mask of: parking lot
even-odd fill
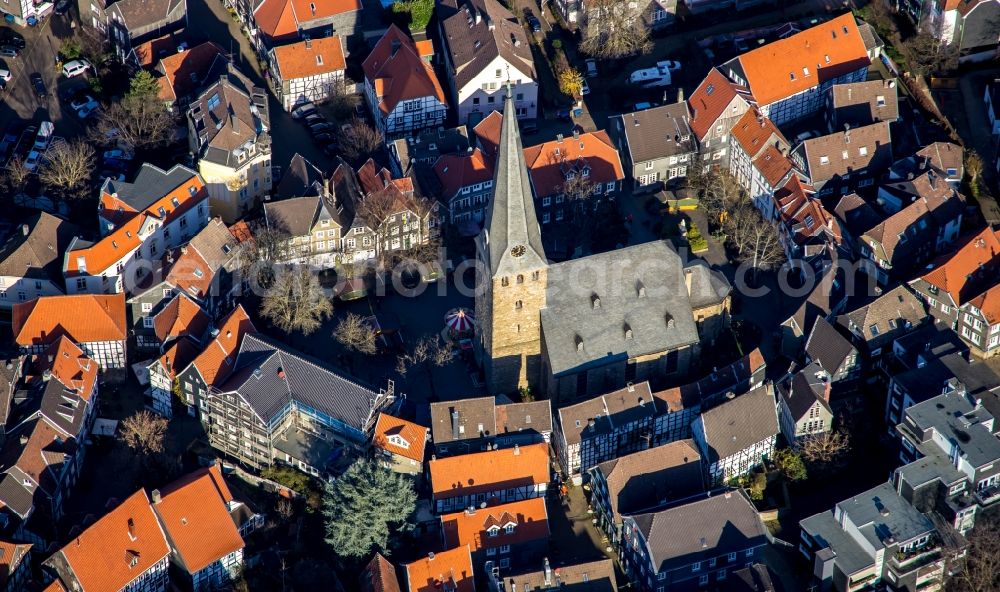
[[[73,36],[70,14],[52,16],[35,27],[12,27],[25,38],[26,48],[15,58],[0,58],[1,67],[11,70],[12,78],[8,83],[3,98],[3,105],[0,109],[0,129],[5,129],[19,120],[36,125],[45,120],[53,122],[56,127],[56,134],[63,137],[70,138],[80,135],[85,128],[69,107],[62,105],[59,98],[60,90],[80,81],[64,78],[56,67],[55,57],[64,40]],[[44,99],[38,99],[29,77],[36,72],[40,74],[45,85],[48,96]]]

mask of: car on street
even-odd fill
[[[634,111],[640,111],[652,108],[652,104],[648,102],[638,102],[640,103],[635,103],[634,107]]]
[[[582,96],[586,96],[586,95],[590,94],[590,90],[588,82],[585,79],[581,81],[581,87],[580,91]]]
[[[70,104],[71,108],[75,111],[79,110],[85,106],[90,103],[95,102],[94,98],[90,95],[82,95],[77,98],[72,100]]]
[[[596,60],[591,58],[586,60],[586,77],[591,78],[598,76],[598,72]]]
[[[4,83],[9,82],[12,76],[10,70],[4,68],[0,68],[0,78]]]
[[[46,87],[41,74],[37,73],[31,74],[30,79],[36,95],[39,99],[45,99],[48,95]]]
[[[312,114],[316,113],[316,108],[314,104],[310,102],[306,102],[308,103],[303,103],[295,107],[291,112],[291,116],[295,119],[300,119]]]
[[[310,126],[319,123],[325,123],[327,120],[320,114],[316,113],[304,117],[303,121],[305,125]]]
[[[91,69],[91,64],[85,60],[80,59],[68,62],[63,66],[62,71],[63,75],[68,78],[73,78],[84,74]]]
[[[527,20],[532,32],[535,33],[540,33],[542,30],[541,23],[539,19],[533,16]]]
[[[0,29],[0,45],[6,45],[11,46],[17,49],[25,49],[26,45],[24,36],[10,28],[5,27]]]
[[[0,46],[0,57],[9,58],[17,58],[19,53],[17,48],[9,45]]]
[[[100,104],[95,101],[91,101],[76,111],[76,115],[82,119],[86,119],[100,108]]]

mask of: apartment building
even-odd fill
[[[16,227],[0,248],[0,309],[9,310],[18,302],[25,302],[41,296],[59,295],[64,293],[64,281],[62,276],[61,257],[79,231],[74,224],[45,212],[38,212]]]

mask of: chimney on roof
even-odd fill
[[[151,493],[152,503],[156,504],[161,502],[161,494],[159,489],[154,489]]]
[[[517,445],[516,443],[513,449],[513,454],[514,456],[518,456],[520,455],[520,451],[518,443]]]
[[[432,561],[435,559],[435,555],[433,552],[429,552],[427,557],[428,561]]]
[[[129,518],[127,522],[128,534],[131,540],[136,540],[135,529],[135,523],[133,518]]]
[[[305,41],[305,46],[307,49],[311,49],[312,45],[311,38],[307,37],[306,37],[304,43]]]
[[[23,224],[22,227],[22,232],[23,236],[28,236],[30,231],[28,224]]]
[[[556,135],[556,141],[561,144],[563,142],[563,138],[564,138],[563,134],[560,133]]]
[[[481,12],[477,10],[475,13],[475,23],[479,25],[482,21],[482,16]]]
[[[25,446],[28,442],[28,438],[29,439],[27,435],[22,434],[19,439],[19,442],[21,446]]]
[[[459,413],[457,409],[451,407],[451,420],[453,435],[453,439],[458,440],[460,436],[459,425]]]
[[[692,280],[693,272],[691,268],[684,268],[684,277],[685,283],[689,296],[691,295],[692,285]]]
[[[544,582],[545,586],[551,586],[552,580],[552,572],[549,560],[546,556],[543,560],[543,564]]]
[[[286,375],[282,367],[277,368],[277,376],[281,379],[285,379]]]

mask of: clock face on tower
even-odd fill
[[[525,246],[521,245],[515,245],[510,252],[512,256],[516,257],[520,257],[524,255],[526,251]]]

